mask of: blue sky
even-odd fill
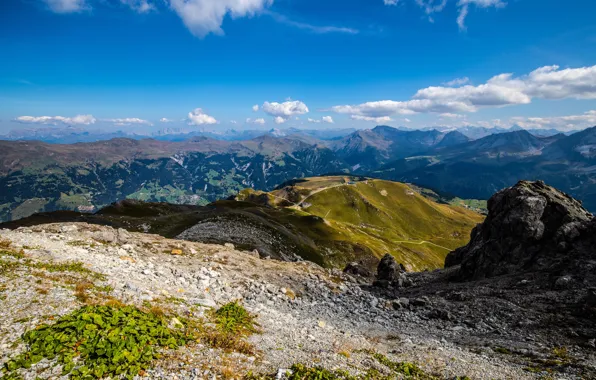
[[[136,131],[183,127],[206,129],[296,127],[307,128],[372,127],[377,124],[416,127],[439,125],[523,126],[529,128],[576,129],[596,125],[596,2],[585,0],[567,1],[549,0],[132,0],[9,0],[0,2],[0,134],[12,129],[71,126],[93,129],[120,129]]]

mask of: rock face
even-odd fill
[[[596,221],[590,213],[583,208],[580,202],[540,181],[535,182],[521,181],[513,187],[502,190],[493,196],[488,203],[489,214],[485,221],[473,230],[469,244],[450,253],[445,262],[446,267],[461,265],[458,275],[460,280],[472,280],[528,271],[546,271],[559,277],[571,275],[570,281],[584,273],[589,273],[589,269],[596,265]]]

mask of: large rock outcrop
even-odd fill
[[[520,273],[530,271],[545,271],[558,277],[570,274],[577,280],[589,277],[596,267],[596,221],[590,213],[583,208],[580,202],[540,181],[535,182],[521,181],[513,187],[502,190],[493,196],[488,203],[489,214],[485,221],[473,230],[469,244],[450,253],[445,262],[446,267],[461,265],[458,275],[460,280],[472,280],[514,273]]]

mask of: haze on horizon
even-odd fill
[[[378,124],[407,128],[480,126],[484,127],[573,130],[596,126],[596,27],[593,22],[596,3],[584,1],[580,6],[560,1],[514,0],[43,0],[9,0],[0,5],[0,135],[18,129],[74,127],[92,130],[143,132],[172,128],[205,130],[295,128],[309,129],[336,128],[371,128]]]

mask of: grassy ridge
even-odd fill
[[[480,215],[464,208],[432,202],[405,184],[387,181],[335,176],[337,177],[319,177],[296,182],[293,186],[280,189],[267,194],[258,193],[260,199],[276,206],[299,210],[305,215],[313,215],[322,218],[326,228],[317,227],[324,237],[304,225],[304,233],[311,236],[321,248],[342,243],[364,249],[379,257],[388,252],[393,255],[410,270],[418,270],[439,268],[443,266],[445,256],[449,251],[467,243],[471,229],[484,218]],[[242,197],[255,199],[249,190],[243,193]]]

